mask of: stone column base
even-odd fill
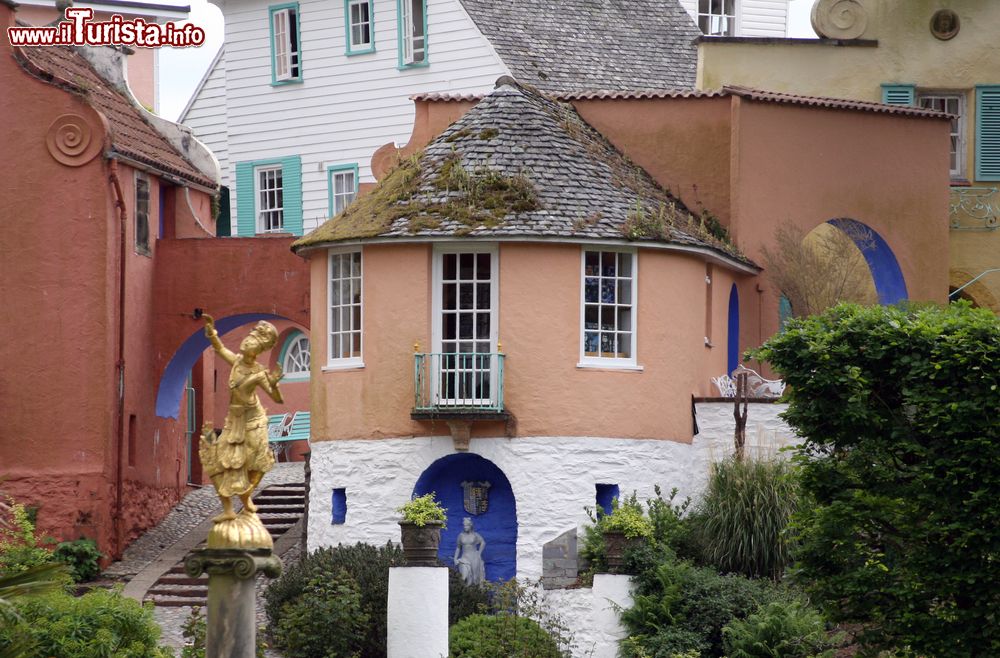
[[[449,588],[447,567],[393,567],[389,570],[387,658],[428,658],[448,655],[448,602]]]

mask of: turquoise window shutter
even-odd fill
[[[254,195],[254,178],[252,162],[241,162],[236,164],[237,221],[236,226],[236,235],[241,237],[254,236],[256,232],[256,225]]]
[[[1000,181],[1000,85],[982,85],[976,87],[976,123],[975,146],[975,177],[977,181]]]
[[[882,102],[885,104],[914,106],[916,101],[915,86],[904,84],[882,84]]]
[[[283,203],[283,224],[284,230],[298,236],[303,234],[302,182],[301,156],[289,156],[281,159],[282,169]]]

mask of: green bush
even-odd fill
[[[81,582],[93,579],[101,572],[99,562],[102,556],[94,539],[82,538],[78,540],[59,543],[52,554],[54,560],[67,565],[70,569],[74,582]]]
[[[118,590],[96,589],[81,597],[75,597],[60,591],[20,601],[15,605],[19,619],[0,626],[0,655],[18,643],[32,647],[26,655],[63,658],[166,658],[173,655],[171,651],[157,646],[160,630],[153,619],[151,606],[145,607],[133,600],[123,597]]]
[[[786,532],[791,516],[799,506],[799,488],[794,466],[788,462],[780,459],[765,460],[748,458],[740,460],[730,458],[712,465],[706,491],[691,520],[701,560],[723,572],[740,574],[750,577],[767,577],[778,580],[791,560],[792,545]]]
[[[332,576],[318,576],[309,581],[300,597],[284,605],[281,619],[274,630],[275,641],[289,658],[351,658],[356,655],[364,640],[368,618],[362,608],[360,592],[357,583],[342,569]]]
[[[401,513],[404,521],[423,527],[429,522],[445,522],[447,517],[445,508],[436,501],[434,492],[420,496],[413,496],[413,498],[395,511]]]
[[[673,562],[668,554],[651,554],[651,558],[635,578],[636,590],[633,608],[622,611],[622,621],[629,633],[629,641],[623,644],[624,655],[629,658],[637,658],[645,654],[656,657],[695,650],[710,656],[722,656],[722,628],[734,620],[746,618],[762,605],[790,597],[786,591],[768,580],[752,580],[736,575],[719,575],[714,569],[697,567],[685,562]]]
[[[870,307],[840,305],[817,316],[792,321],[756,354],[771,363],[789,385],[789,407],[784,417],[804,439],[798,455],[803,489],[817,502],[798,513],[793,527],[801,543],[794,572],[815,601],[827,602],[826,614],[832,621],[861,623],[864,630],[860,639],[875,649],[907,646],[918,656],[1000,656],[1000,586],[1000,545],[996,528],[1000,527],[1000,426],[996,412],[1000,395],[1000,320],[988,311],[960,303],[944,307],[928,306]]]
[[[357,584],[360,597],[361,610],[368,619],[365,636],[358,648],[361,658],[383,658],[386,653],[388,581],[389,567],[403,565],[403,551],[390,542],[381,548],[361,543],[351,546],[343,545],[319,549],[303,557],[299,563],[289,566],[279,578],[271,583],[264,594],[266,612],[269,622],[269,629],[273,636],[285,613],[285,606],[302,597],[309,582],[316,578],[331,578],[340,571],[346,571]],[[454,572],[450,574],[449,618],[451,623],[483,609],[488,603],[488,595],[484,588],[466,585]]]
[[[643,506],[639,503],[635,491],[631,496],[619,501],[616,497],[612,501],[612,513],[600,517],[598,523],[599,529],[603,532],[619,532],[629,539],[650,539],[653,533],[653,525],[645,513]]]
[[[824,621],[819,613],[797,600],[789,603],[774,602],[743,620],[735,620],[723,628],[723,641],[727,658],[832,658],[839,639],[827,633]]]
[[[35,567],[53,562],[53,556],[50,550],[40,545],[35,533],[35,525],[31,518],[31,513],[21,504],[11,501],[9,527],[0,525],[0,573],[14,573],[26,571]]]
[[[450,658],[562,658],[563,654],[556,641],[536,622],[529,618],[510,614],[484,615],[479,614],[467,617],[452,627],[449,633]]]

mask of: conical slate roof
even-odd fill
[[[482,239],[564,239],[658,242],[712,250],[744,263],[748,262],[732,246],[712,235],[684,205],[661,188],[645,171],[630,161],[579,116],[571,105],[551,100],[504,77],[493,91],[427,146],[384,177],[374,191],[354,202],[345,211],[294,243],[294,249],[366,238],[431,238],[463,236]]]

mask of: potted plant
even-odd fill
[[[396,510],[404,516],[399,522],[404,553],[408,566],[436,566],[441,530],[445,529],[446,511],[435,499],[434,492],[415,497]]]
[[[653,524],[645,514],[642,506],[638,501],[634,492],[631,497],[625,498],[621,502],[616,498],[612,500],[612,513],[601,516],[598,523],[604,539],[607,565],[610,573],[619,573],[623,566],[624,553],[627,548],[641,540],[651,537],[653,533]]]

